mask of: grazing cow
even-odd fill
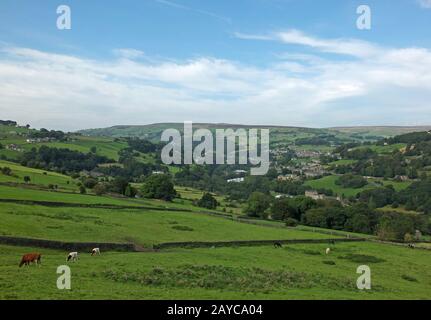
[[[408,244],[408,247],[412,249],[415,249],[415,244]]]
[[[274,244],[274,248],[282,248],[282,244],[279,242],[275,242]]]
[[[29,266],[31,262],[32,263],[36,263],[34,264],[39,265],[41,264],[41,254],[39,253],[31,253],[23,255],[23,256],[19,265],[19,267],[23,267],[21,266],[25,265]]]
[[[97,254],[98,255],[100,255],[100,249],[98,248],[93,248],[91,253],[91,257],[92,256]]]
[[[332,249],[328,248],[326,250],[326,255],[330,254],[331,250]]]
[[[78,252],[71,252],[68,254],[67,261],[73,260],[71,261],[75,262],[77,259],[78,261]]]

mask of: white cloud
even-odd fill
[[[122,57],[128,59],[135,59],[139,58],[144,57],[144,52],[139,50],[127,48],[122,48],[124,49],[117,49],[113,50],[114,54],[120,57]]]
[[[322,126],[368,124],[431,124],[431,51],[424,48],[382,48],[373,44],[356,40],[330,40],[307,36],[299,31],[289,31],[277,34],[277,40],[292,44],[310,47],[316,50],[314,55],[288,52],[279,54],[271,66],[258,67],[232,61],[208,57],[204,57],[183,61],[153,61],[135,49],[116,49],[117,57],[107,60],[94,60],[74,56],[57,54],[26,48],[4,46],[0,48],[0,116],[13,119],[40,127],[59,128],[68,130],[122,124],[141,124],[166,121],[185,121],[272,124],[304,126]],[[350,55],[356,58],[345,60],[326,60],[319,52],[331,52]],[[362,54],[362,48],[368,48],[368,54]]]
[[[306,46],[314,48],[319,50],[325,52],[349,55],[357,57],[369,57],[378,54],[383,50],[376,45],[363,41],[355,39],[321,39],[306,35],[306,34],[301,31],[295,29],[291,29],[286,31],[278,32],[266,35],[258,35],[239,33],[235,33],[235,37],[246,40],[263,40],[270,41],[268,40],[279,41],[288,44]]]

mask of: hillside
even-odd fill
[[[391,126],[349,127],[319,128],[307,128],[283,126],[276,126],[225,124],[197,123],[193,123],[194,128],[205,128],[210,130],[232,128],[232,129],[245,128],[270,128],[271,142],[292,143],[297,139],[318,137],[321,136],[325,137],[329,135],[334,137],[331,141],[336,142],[369,141],[375,141],[380,139],[411,132],[425,131],[431,129],[431,126],[389,127]],[[105,128],[97,128],[78,131],[84,135],[112,137],[139,137],[159,142],[162,131],[168,128],[174,128],[180,130],[184,127],[182,123],[156,123],[158,124],[140,125],[124,125]]]
[[[430,135],[426,132],[404,135],[377,141],[368,141],[370,131],[360,136],[323,129],[271,127],[274,155],[268,175],[255,177],[235,166],[165,166],[157,159],[162,145],[146,140],[127,136],[136,134],[156,142],[163,129],[174,125],[162,125],[109,129],[101,136],[0,125],[0,246],[0,299],[46,299],[109,298],[171,299],[178,298],[241,299],[245,297],[256,299],[379,299],[428,299],[430,290],[428,266],[431,262],[430,250],[410,250],[405,244],[398,245],[376,242],[381,239],[408,243],[413,240],[419,248],[427,248],[430,231],[428,200],[431,182],[426,177],[430,163]],[[73,290],[65,293],[41,284],[55,280],[52,268],[64,263],[68,250],[79,250],[81,258],[77,263],[69,264],[73,269]],[[355,269],[362,264],[370,265],[373,273],[373,290],[367,293],[357,290]],[[42,252],[42,268],[17,268],[20,256],[27,252]],[[108,246],[99,257],[91,257],[83,248],[87,242]],[[230,125],[199,124],[194,128],[225,128]],[[214,207],[201,202],[205,195],[215,200]],[[239,183],[230,183],[227,179],[240,176],[245,179]],[[399,169],[386,171],[394,162]],[[282,241],[282,248],[275,248],[274,242]],[[414,239],[416,230],[424,234]],[[135,249],[123,253],[124,246]],[[329,246],[332,254],[324,253]]]

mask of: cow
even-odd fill
[[[282,244],[279,242],[275,242],[274,244],[274,248],[282,248]]]
[[[409,245],[408,243],[408,247],[412,249],[415,249],[416,248],[415,244],[410,243]]]
[[[35,265],[40,265],[41,263],[41,254],[39,253],[31,253],[23,255],[23,256],[19,265],[19,267],[23,267],[21,266],[25,265],[29,266],[31,262],[32,263],[35,263]]]
[[[331,250],[330,248],[327,248],[325,252],[326,252],[326,255],[330,254]]]
[[[74,262],[78,260],[78,252],[70,252],[67,257],[67,261],[68,261],[72,260]]]
[[[98,248],[93,248],[91,253],[91,257],[92,256],[97,254],[98,255],[100,255],[100,249]]]

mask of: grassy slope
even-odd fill
[[[340,176],[330,175],[332,176],[327,176],[320,179],[308,181],[304,184],[316,189],[322,188],[329,189],[333,190],[336,194],[340,195],[344,194],[346,197],[350,196],[354,196],[359,193],[366,189],[378,187],[371,182],[381,181],[385,185],[393,185],[397,191],[407,188],[410,184],[410,182],[406,182],[386,181],[379,179],[368,179],[369,183],[366,187],[356,189],[350,188],[344,188],[341,186],[334,184],[339,177]]]
[[[72,274],[72,290],[59,291],[56,287],[56,267],[65,264],[65,252],[49,250],[43,250],[43,266],[39,268],[33,266],[19,269],[17,265],[22,254],[41,249],[0,246],[0,299],[185,299],[431,299],[431,271],[428,267],[431,262],[431,252],[372,243],[336,244],[330,256],[324,255],[325,245],[296,245],[279,249],[268,247],[203,249],[166,251],[157,253],[118,253],[102,252],[102,256],[94,257],[83,253],[78,263],[70,263]],[[363,264],[369,265],[371,269],[372,290],[367,292],[356,289],[357,267]],[[354,261],[344,258],[350,254],[361,254],[385,260],[376,264],[365,260]],[[333,261],[336,265],[327,265],[322,262]],[[405,276],[410,277],[412,281],[404,280]],[[153,280],[151,285],[145,278]],[[279,277],[283,271],[285,276]]]
[[[23,177],[28,175],[31,179],[30,183],[37,185],[48,186],[49,184],[58,185],[59,188],[69,190],[77,190],[76,182],[71,177],[57,173],[36,169],[25,167],[12,162],[4,161],[0,160],[0,167],[9,167],[12,171],[12,175],[5,175],[0,173],[0,182],[24,183]]]
[[[65,148],[85,153],[89,153],[92,147],[96,147],[96,153],[100,155],[108,157],[109,159],[118,160],[118,151],[127,147],[127,143],[124,141],[115,141],[111,138],[101,137],[72,136],[70,141],[64,142],[34,143],[27,143],[26,141],[27,137],[18,135],[9,131],[5,127],[0,125],[0,142],[5,146],[11,144],[17,144],[23,151],[28,151],[35,147],[37,148],[43,145],[54,148]],[[4,154],[9,158],[15,159],[19,157],[20,152],[3,149],[0,151],[0,155]],[[24,134],[26,131],[22,131]]]
[[[395,144],[383,146],[377,145],[369,145],[357,147],[356,149],[363,149],[368,148],[380,154],[389,154],[393,152],[394,151],[399,151],[407,146],[405,145],[407,144],[400,143],[399,144]]]
[[[56,208],[0,203],[0,218],[2,222],[0,229],[0,234],[24,237],[71,241],[133,242],[148,246],[156,243],[178,241],[209,241],[279,239],[329,238],[331,236],[315,233],[286,229],[257,226],[197,213],[185,212],[169,212],[145,210],[133,210],[119,209],[112,210],[89,208]],[[188,226],[193,231],[185,231],[174,229],[179,226]]]

